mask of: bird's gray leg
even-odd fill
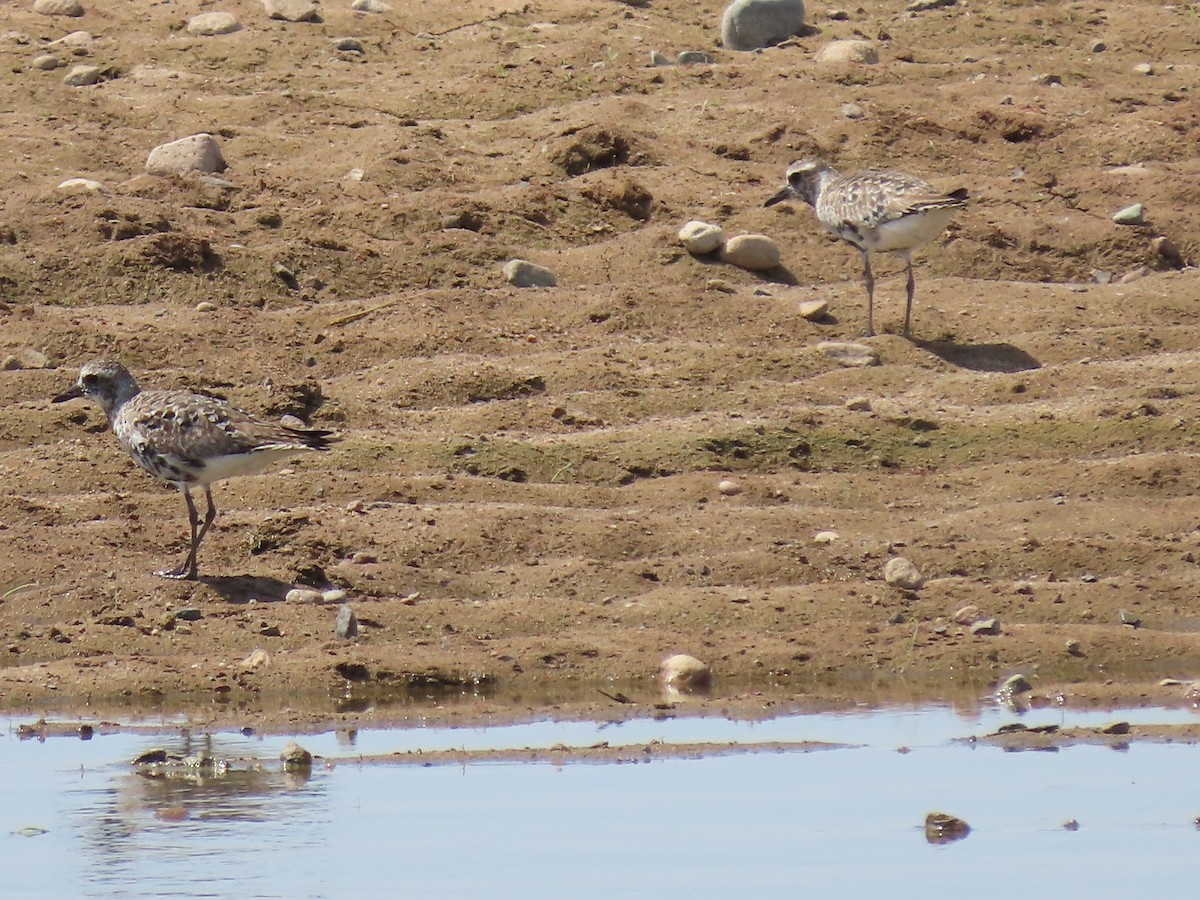
[[[204,485],[204,490],[207,503],[207,508],[206,515],[199,533],[195,540],[197,550],[200,543],[204,538],[216,517],[217,513],[209,485]]]
[[[199,516],[189,490],[186,486],[180,486],[184,495],[188,510],[191,529],[191,544],[189,552],[182,563],[176,568],[172,570],[163,570],[157,573],[160,576],[174,579],[195,580],[197,576],[196,563],[196,554],[199,543],[198,530],[201,523]],[[215,516],[210,495],[209,500],[211,514]],[[206,485],[206,494],[208,489]]]
[[[870,256],[868,251],[862,250],[862,254],[864,266],[864,281],[868,295],[868,324],[866,336],[875,336],[875,331],[873,325],[873,298],[874,280],[870,263]]]
[[[907,300],[905,321],[903,334],[907,338],[910,334],[910,326],[911,312],[913,301],[915,284],[912,260],[910,254],[905,254],[907,270]]]

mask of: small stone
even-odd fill
[[[865,112],[861,106],[853,102],[849,102],[841,105],[840,112],[845,118],[853,120],[859,120],[865,117]]]
[[[710,253],[720,248],[724,241],[724,230],[719,226],[697,220],[693,220],[684,225],[678,233],[679,240],[690,253],[696,255],[702,255]]]
[[[1126,721],[1115,721],[1104,726],[1101,730],[1103,734],[1114,735],[1127,735],[1130,731],[1130,724]]]
[[[891,625],[897,625],[904,624],[907,620],[903,612],[897,611],[888,618],[887,623]]]
[[[1133,71],[1137,74],[1145,76],[1151,76],[1155,74],[1155,70],[1152,64],[1146,62],[1135,65]]]
[[[1145,266],[1141,266],[1122,274],[1117,280],[1117,284],[1122,285],[1131,283],[1147,276],[1151,274],[1151,270]]]
[[[89,65],[77,65],[70,70],[63,80],[68,86],[77,87],[94,85],[101,80],[103,70],[101,66]]]
[[[35,58],[32,62],[33,68],[45,71],[49,71],[59,67],[60,63],[59,59],[52,54],[44,54]]]
[[[1000,695],[1004,697],[1010,697],[1016,694],[1032,691],[1032,686],[1024,675],[1020,674],[1014,674],[1004,681],[999,690]]]
[[[338,611],[335,622],[335,632],[338,638],[343,640],[347,640],[357,636],[359,630],[357,617],[350,606],[343,604]]]
[[[898,556],[888,560],[883,569],[883,576],[886,583],[903,590],[912,591],[920,590],[924,583],[924,578],[915,565],[908,558]]]
[[[999,620],[995,618],[988,618],[974,622],[969,629],[971,634],[977,636],[994,636],[1001,634],[1001,628]]]
[[[815,56],[815,60],[820,63],[849,64],[860,64],[871,65],[879,62],[878,54],[873,44],[868,41],[852,39],[832,41],[821,48]]]
[[[1144,224],[1144,208],[1143,204],[1137,203],[1122,209],[1115,213],[1112,217],[1112,221],[1117,224],[1126,225],[1139,225]]]
[[[365,48],[361,41],[355,38],[349,37],[334,39],[334,48],[339,51],[361,54],[365,53]]]
[[[778,246],[771,238],[760,234],[743,234],[730,239],[721,250],[721,258],[726,262],[744,269],[755,271],[773,269],[779,265],[781,258]]]
[[[263,6],[268,18],[290,22],[312,22],[320,20],[318,9],[315,3],[310,0],[263,0]]]
[[[49,43],[47,46],[63,46],[73,48],[90,48],[94,43],[94,38],[89,32],[80,30],[69,33],[58,39]]]
[[[187,33],[199,36],[212,36],[226,34],[237,31],[240,27],[239,21],[233,14],[226,12],[209,12],[196,15],[189,19],[185,29]]]
[[[196,172],[210,174],[226,170],[226,164],[222,156],[218,142],[211,134],[200,133],[157,146],[147,155],[146,170],[152,175],[180,175]]]
[[[192,607],[183,608],[174,612],[175,618],[182,621],[197,621],[203,618],[203,613],[200,609]]]
[[[659,676],[664,685],[670,690],[681,693],[703,692],[709,689],[712,683],[712,673],[708,666],[695,657],[683,653],[666,658],[660,665]]]
[[[279,423],[286,428],[301,430],[305,429],[307,426],[305,422],[296,415],[286,414],[280,417]]]
[[[336,603],[340,603],[345,600],[347,596],[347,591],[340,589],[331,589],[324,592],[322,597],[323,602],[329,604]]]
[[[77,177],[68,179],[58,185],[58,190],[70,193],[86,193],[104,191],[104,186],[101,182],[90,179]]]
[[[829,544],[835,542],[839,537],[837,531],[827,530],[816,533],[813,538],[814,543],[823,544]]]
[[[1095,40],[1090,46],[1090,52],[1095,53],[1101,53],[1108,49],[1105,42],[1101,40]]]
[[[726,49],[738,51],[753,51],[772,46],[800,33],[804,27],[805,6],[802,0],[734,0],[723,12],[721,23],[721,42]]]
[[[1121,624],[1135,629],[1140,627],[1142,620],[1135,614],[1123,608],[1119,610],[1119,620]]]
[[[1158,236],[1151,241],[1150,248],[1151,253],[1165,262],[1173,268],[1178,269],[1184,268],[1186,263],[1178,247],[1168,238],[1164,236]]]
[[[196,305],[195,310],[202,313],[207,313],[215,311],[218,307],[213,303],[209,301],[201,301]]]
[[[319,603],[323,601],[323,593],[316,590],[300,588],[293,588],[288,591],[285,596],[285,601],[291,603]]]
[[[350,560],[353,564],[362,565],[377,563],[378,559],[376,554],[370,551],[360,550],[351,554]]]
[[[503,274],[507,281],[517,287],[526,288],[536,287],[541,288],[556,287],[557,281],[554,272],[547,268],[522,259],[512,259],[503,266]]]
[[[1050,73],[1041,73],[1033,77],[1033,81],[1037,84],[1044,86],[1061,86],[1063,83],[1061,75]]]
[[[798,306],[798,311],[802,318],[811,321],[820,321],[827,317],[829,309],[829,302],[826,298],[801,302]]]
[[[855,343],[839,342],[821,342],[816,345],[816,350],[831,360],[843,366],[850,367],[862,367],[878,365],[880,361],[877,351],[865,345]]]
[[[289,741],[279,756],[286,770],[311,768],[313,760],[312,754],[294,741]]]
[[[668,67],[674,65],[674,62],[664,54],[657,50],[652,50],[650,56],[651,66],[656,67]]]
[[[924,828],[925,836],[928,843],[935,844],[944,844],[965,838],[970,832],[970,826],[964,820],[948,814],[935,812],[927,815]]]
[[[43,15],[52,16],[79,17],[84,15],[85,11],[79,0],[35,0],[33,7],[35,12]]]
[[[708,279],[705,286],[707,290],[728,294],[733,294],[737,292],[736,287],[721,279]]]
[[[907,12],[917,13],[945,7],[954,5],[958,0],[914,0],[905,7]]]
[[[846,401],[845,406],[847,410],[854,411],[866,412],[871,410],[872,406],[871,402],[868,398],[859,396],[852,398]]]
[[[355,11],[375,13],[386,13],[394,11],[392,5],[382,0],[354,0],[350,7]]]
[[[719,482],[717,488],[720,493],[725,496],[733,496],[741,493],[742,489],[740,485],[735,481],[726,479]]]
[[[251,670],[270,665],[271,658],[267,651],[261,648],[255,648],[246,658],[241,661],[241,667],[247,670]]]
[[[978,607],[974,605],[968,605],[959,609],[952,615],[952,619],[957,625],[968,626],[977,621],[980,617],[980,611]]]
[[[714,62],[714,58],[711,53],[701,50],[688,50],[677,53],[677,61],[679,65],[710,65]]]

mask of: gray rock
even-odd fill
[[[677,61],[679,65],[710,65],[714,62],[714,58],[710,52],[698,50],[693,50],[689,51],[682,51],[677,54]]]
[[[347,640],[357,636],[359,630],[357,617],[349,605],[343,604],[338,611],[335,622],[335,632],[338,638],[343,640]]]
[[[842,366],[851,367],[857,367],[878,365],[880,361],[879,354],[874,349],[862,344],[843,342],[820,342],[815,348],[826,357]]]
[[[664,54],[657,50],[652,50],[650,56],[651,66],[658,67],[668,67],[674,64],[672,60]]]
[[[210,12],[196,15],[189,20],[186,27],[187,33],[200,36],[212,36],[226,34],[237,31],[240,27],[240,23],[233,14],[226,12]]]
[[[263,0],[263,6],[268,18],[290,22],[319,21],[319,14],[317,6],[312,0]]]
[[[73,87],[79,87],[93,85],[101,80],[103,70],[101,66],[89,65],[78,65],[73,67],[63,79],[64,83]]]
[[[34,11],[42,15],[53,16],[79,17],[84,15],[85,11],[79,0],[35,0]]]
[[[195,172],[209,174],[222,171],[226,168],[217,140],[211,134],[201,133],[164,144],[154,148],[147,158],[146,169],[150,174],[161,175],[184,174]]]
[[[524,288],[531,287],[554,287],[558,283],[555,274],[549,269],[522,259],[512,259],[503,268],[504,277],[515,286]]]
[[[355,38],[347,37],[334,39],[334,48],[339,51],[356,53],[361,54],[365,53],[365,48],[361,41]]]
[[[58,39],[47,44],[48,47],[61,46],[76,48],[90,48],[94,43],[94,38],[89,32],[80,30],[69,33]]]
[[[192,607],[180,609],[174,612],[175,618],[182,621],[197,621],[203,618],[203,614],[200,609]]]
[[[723,46],[727,49],[741,51],[753,51],[777,44],[799,33],[803,27],[805,15],[805,7],[802,0],[734,0],[724,11],[721,24],[721,37]]]
[[[33,68],[45,71],[49,71],[59,67],[61,63],[59,59],[52,54],[44,54],[35,58],[31,64]]]
[[[300,769],[311,768],[313,761],[313,757],[311,753],[294,741],[289,741],[279,756],[285,769]]]
[[[382,0],[354,0],[350,7],[355,11],[375,13],[386,13],[394,11],[392,5]]]
[[[697,220],[693,220],[684,225],[678,233],[679,239],[690,254],[701,255],[710,253],[718,249],[724,241],[724,230],[719,226]]]
[[[1126,225],[1139,225],[1144,224],[1144,207],[1140,202],[1120,210],[1112,216],[1112,221],[1117,224]]]
[[[980,611],[978,607],[974,605],[967,605],[957,610],[952,616],[952,620],[957,624],[965,626],[971,625],[981,617]]]
[[[969,630],[972,635],[988,635],[992,636],[1001,634],[1001,628],[999,620],[994,618],[988,618],[977,621],[971,625]]]
[[[1028,692],[1032,690],[1032,686],[1024,675],[1019,673],[1011,676],[1003,682],[999,689],[999,694],[1003,697],[1011,697],[1017,694]]]
[[[867,40],[835,40],[821,48],[815,56],[816,62],[829,63],[877,64],[879,60],[877,51],[872,43]]]
[[[883,574],[886,583],[904,590],[915,591],[920,589],[924,583],[924,578],[914,563],[904,557],[893,557],[884,565]]]
[[[857,104],[849,101],[841,106],[840,111],[844,117],[853,120],[858,120],[864,118],[865,112],[862,107]]]
[[[754,271],[768,270],[776,267],[780,264],[781,256],[777,244],[769,237],[759,234],[743,234],[735,237],[726,242],[721,251],[722,260],[743,269]]]

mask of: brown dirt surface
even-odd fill
[[[1200,539],[1197,514],[1200,347],[1196,235],[1200,233],[1196,13],[1194,5],[971,1],[911,14],[901,1],[810,9],[810,32],[759,54],[717,47],[720,0],[393,3],[393,13],[355,14],[348,0],[322,3],[320,23],[272,22],[255,1],[91,4],[77,20],[41,16],[24,0],[7,5],[0,48],[7,159],[0,184],[0,709],[208,709],[229,717],[355,715],[425,693],[525,708],[646,709],[660,659],[684,651],[710,664],[727,706],[985,694],[1013,671],[1070,701],[1190,703],[1186,686],[1153,685],[1200,671]],[[340,435],[335,450],[215,487],[220,516],[200,552],[201,581],[175,584],[151,574],[182,556],[187,523],[179,494],[136,468],[86,401],[51,404],[87,359],[116,355],[148,386],[209,390],[261,415],[297,414]],[[913,340],[902,339],[903,265],[890,257],[877,263],[875,367],[843,368],[817,350],[819,342],[860,339],[866,310],[857,253],[823,234],[803,205],[764,206],[791,160],[817,153],[841,168],[895,167],[971,193],[972,204],[918,260]],[[763,276],[685,253],[676,232],[692,218],[777,240],[785,266]],[[202,131],[216,135],[229,167],[214,180],[145,174],[153,146]],[[292,586],[344,589],[362,627],[351,643],[333,637],[334,605],[283,601]],[[854,36],[876,44],[878,65],[819,64],[813,57],[828,41]],[[514,256],[554,269],[557,288],[517,290],[500,273]],[[187,18],[216,8],[236,13],[243,27],[224,37],[189,36]],[[913,559],[928,581],[915,593],[888,587],[881,570],[895,554]],[[713,65],[651,67],[653,51],[711,50]],[[969,604],[1000,622],[1000,634],[975,636],[952,615]],[[62,77],[77,62],[104,68],[100,84],[72,89]],[[1147,225],[1114,225],[1113,212],[1144,202]],[[799,305],[827,299],[831,316],[811,323]],[[94,39],[75,48],[49,43],[80,28]],[[59,189],[76,176],[101,182],[100,192]],[[361,40],[363,53],[334,49],[343,36]],[[63,67],[34,67],[49,52]]]

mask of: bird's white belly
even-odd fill
[[[205,459],[203,465],[195,474],[196,483],[209,484],[229,478],[257,474],[261,473],[279,461],[304,449],[299,447],[280,447],[278,448],[266,448],[247,453],[216,456]]]
[[[932,241],[944,231],[957,210],[952,207],[943,209],[933,209],[917,214],[911,214],[878,226],[866,235],[866,249],[871,252],[901,252],[913,249]]]

